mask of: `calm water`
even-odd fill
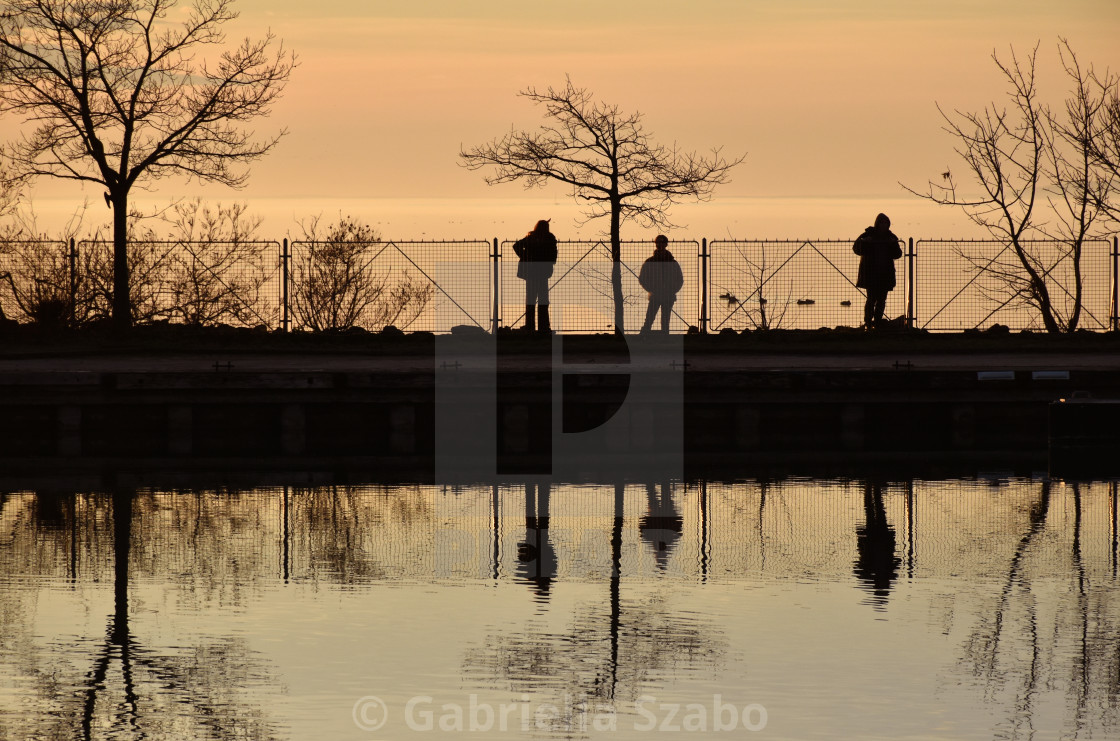
[[[785,739],[863,739],[1120,738],[1120,582],[1117,571],[1117,485],[990,476],[947,480],[801,480],[584,485],[517,483],[450,490],[434,486],[284,487],[246,490],[11,491],[0,495],[0,739],[142,738],[361,739],[464,735],[479,738],[645,738],[659,728],[675,739],[734,729],[722,737]]]

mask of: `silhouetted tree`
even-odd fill
[[[131,324],[127,244],[130,193],[135,184],[172,174],[237,187],[245,181],[248,173],[237,166],[266,154],[284,134],[257,140],[243,123],[268,113],[288,80],[295,60],[269,33],[261,41],[246,40],[208,64],[201,52],[224,42],[223,26],[238,16],[229,0],[86,0],[6,0],[0,13],[0,46],[5,62],[0,84],[0,111],[20,114],[34,129],[4,150],[17,180],[46,176],[94,183],[106,188],[106,202],[113,210],[113,320],[123,327]]]
[[[612,258],[612,282],[616,333],[624,332],[624,300],[621,281],[621,223],[630,218],[650,227],[671,228],[667,213],[671,205],[685,198],[708,200],[715,186],[727,182],[730,169],[742,161],[742,156],[726,160],[716,147],[709,158],[656,143],[644,128],[642,113],[623,114],[617,106],[595,101],[590,90],[575,87],[569,78],[563,88],[549,87],[544,93],[530,87],[519,94],[544,107],[547,123],[535,131],[513,131],[486,144],[459,152],[465,166],[473,170],[492,166],[496,172],[485,179],[491,184],[524,180],[528,187],[541,186],[552,180],[571,186],[574,198],[587,203],[587,220],[609,215]]]
[[[1106,74],[1103,78],[1081,66],[1067,40],[1060,41],[1059,54],[1072,87],[1061,109],[1056,112],[1041,100],[1036,84],[1037,47],[1023,60],[1012,49],[1009,63],[992,54],[1009,87],[1009,109],[992,104],[980,112],[956,112],[952,116],[938,107],[947,124],[945,129],[958,140],[956,151],[965,164],[971,180],[979,189],[979,195],[971,196],[958,192],[951,170],[942,174],[942,182],[930,182],[925,192],[909,191],[936,203],[963,208],[971,220],[1008,245],[1013,256],[1009,260],[962,252],[975,271],[997,280],[1004,303],[1021,303],[1036,309],[1047,332],[1075,331],[1082,312],[1082,248],[1086,241],[1104,235],[1100,223],[1107,213],[1116,211],[1115,197],[1120,181],[1116,171],[1103,166],[1101,155],[1116,136],[1107,123],[1107,101],[1116,97],[1116,77]],[[1064,285],[1055,270],[1070,270],[1072,285]],[[1057,300],[1055,292],[1068,294],[1068,300]],[[1030,240],[1040,237],[1049,241],[1041,244]]]

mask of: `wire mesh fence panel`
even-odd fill
[[[172,240],[137,240],[128,244],[128,261],[133,322],[141,323],[160,321],[205,326],[222,325],[279,328],[281,279],[279,243],[272,241],[217,241],[195,242]],[[86,319],[107,318],[111,313],[113,289],[113,243],[106,241],[82,241],[77,250],[79,304]]]
[[[492,243],[487,240],[461,241],[402,241],[387,240],[375,242],[293,241],[289,296],[292,326],[296,329],[314,330],[360,328],[375,331],[391,326],[407,331],[449,332],[453,326],[466,325],[490,330],[493,298]]]
[[[1015,248],[1009,243],[996,240],[920,240],[915,247],[915,304],[916,326],[935,331],[957,331],[1003,325],[1013,330],[1041,330],[1045,328],[1040,298],[1043,294],[1035,288]],[[1080,289],[1072,250],[1068,244],[1050,240],[1025,240],[1020,243],[1023,256],[1044,283],[1049,306],[1060,328],[1069,328],[1072,319],[1076,316],[1076,327],[1096,331],[1109,330],[1111,293],[1110,242],[1103,240],[1084,242],[1080,262]]]
[[[730,240],[709,242],[709,279],[708,310],[710,331],[717,332],[728,327],[735,330],[774,329],[815,329],[839,326],[857,327],[863,324],[864,291],[856,286],[859,258],[852,250],[853,240]],[[906,310],[906,273],[904,259],[895,262],[897,287],[888,294],[885,314],[888,319],[903,316]]]
[[[0,316],[18,321],[47,323],[69,321],[74,300],[74,275],[71,247],[64,241],[14,240],[0,242]]]
[[[591,241],[558,241],[558,259],[549,282],[549,293],[551,328],[560,333],[605,333],[614,331],[614,297],[611,279],[613,265],[610,242],[606,240]],[[667,247],[681,267],[684,282],[672,307],[669,329],[670,333],[683,333],[699,323],[699,243],[695,241],[671,241]],[[620,269],[625,330],[633,332],[641,329],[649,303],[647,291],[638,283],[643,262],[655,252],[652,243],[647,241],[623,241],[621,245]],[[517,277],[518,261],[513,249],[513,241],[502,242],[500,268],[500,317],[502,326],[515,327],[525,324],[525,282]],[[659,314],[653,327],[661,327]]]

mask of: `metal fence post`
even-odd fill
[[[289,285],[290,279],[290,274],[289,267],[290,259],[289,242],[287,238],[282,239],[282,248],[281,259],[282,263],[281,288],[282,311],[281,330],[285,332],[290,331],[290,289]]]
[[[701,243],[700,264],[700,279],[701,283],[700,290],[700,326],[699,331],[705,335],[708,331],[708,248],[708,242],[706,238],[702,238]]]
[[[1112,274],[1111,319],[1111,327],[1112,331],[1116,331],[1120,330],[1120,249],[1118,249],[1118,238],[1114,236],[1112,242],[1112,249],[1111,260]]]
[[[908,247],[909,245],[907,264],[908,275],[907,282],[907,318],[906,323],[908,328],[913,328],[915,323],[915,285],[914,287],[916,254],[914,249],[915,243],[912,236],[908,240]]]
[[[493,276],[493,296],[491,324],[492,324],[492,335],[497,336],[498,330],[500,323],[500,296],[499,292],[500,288],[499,277],[500,273],[499,252],[499,242],[497,236],[493,240],[492,262]]]
[[[69,279],[70,287],[69,298],[70,320],[72,325],[76,323],[77,312],[76,311],[76,298],[78,285],[77,268],[78,263],[75,238],[71,237],[69,240]]]

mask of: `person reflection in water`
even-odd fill
[[[543,334],[550,334],[549,297],[549,283],[558,254],[556,237],[550,232],[549,220],[540,220],[528,234],[514,244],[513,248],[519,259],[517,271],[517,276],[525,281],[526,297],[525,330],[531,333],[535,330]],[[537,320],[535,324],[534,310],[537,312]]]
[[[887,295],[896,285],[894,261],[903,256],[898,237],[890,231],[890,220],[885,214],[881,213],[876,216],[874,225],[867,228],[854,242],[853,251],[860,256],[857,279],[857,287],[866,289],[866,299],[864,313],[864,329],[883,325]]]
[[[557,558],[549,537],[549,511],[550,487],[548,483],[537,485],[526,482],[526,534],[524,540],[518,544],[518,564],[516,568],[516,575],[530,584],[539,601],[547,601],[549,595],[551,584],[557,573]]]
[[[893,583],[897,578],[901,559],[895,556],[896,539],[894,530],[888,523],[882,498],[882,488],[879,483],[869,481],[864,484],[864,500],[865,524],[856,528],[858,556],[854,568],[855,575],[871,593],[870,603],[878,609],[884,608]]]
[[[647,503],[647,513],[639,520],[639,528],[642,539],[651,547],[658,569],[664,573],[671,554],[681,536],[683,528],[683,519],[677,509],[671,493],[671,485],[664,481],[660,486],[660,497],[653,483],[646,483]]]
[[[657,312],[661,312],[661,332],[667,334],[670,327],[671,312],[677,295],[683,285],[683,274],[679,264],[668,249],[668,238],[664,235],[658,235],[655,240],[655,251],[643,264],[639,274],[639,283],[648,292],[649,300],[645,320],[640,333],[650,332]]]

